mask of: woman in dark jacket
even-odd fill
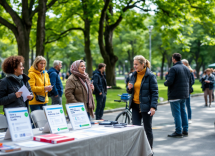
[[[28,107],[28,101],[34,99],[33,98],[33,94],[31,90],[31,88],[28,82],[29,78],[27,75],[23,74],[24,66],[23,68],[24,58],[21,56],[11,56],[4,61],[2,66],[4,73],[5,71],[6,75],[8,76],[1,80],[0,85],[0,105],[3,105],[3,108],[25,107],[29,108]],[[27,96],[27,100],[28,99],[25,103],[23,100],[22,96],[22,92],[18,92],[18,91],[24,84],[28,89],[31,94],[32,95]]]
[[[211,107],[212,97],[213,88],[214,86],[213,87],[214,83],[214,77],[211,73],[211,69],[208,68],[206,71],[206,75],[203,75],[201,79],[200,80],[201,84],[202,82],[202,88],[204,92],[205,104],[206,108],[208,106],[207,95],[209,95],[209,107]]]
[[[152,122],[152,118],[155,113],[156,108],[157,110],[158,92],[158,87],[156,77],[150,70],[150,62],[140,55],[134,57],[134,67],[135,71],[132,76],[127,88],[127,93],[132,94],[130,100],[129,109],[132,108],[132,121],[134,125],[141,125],[141,119],[143,119],[143,122],[147,137],[151,148],[153,147],[153,143]]]
[[[189,96],[186,100],[186,104],[188,115],[188,123],[191,124],[192,122],[191,117],[192,119],[192,112],[190,102],[190,95],[193,91],[193,87],[192,86],[194,85],[195,81],[194,74],[192,69],[189,64],[188,60],[184,59],[183,58],[182,63],[186,66],[187,66],[190,71],[191,81],[190,92]]]

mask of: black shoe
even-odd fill
[[[183,138],[183,135],[181,134],[179,134],[175,132],[170,135],[167,136],[169,137],[182,138]]]
[[[205,108],[206,107],[209,105],[205,104]]]
[[[184,137],[188,137],[188,132],[184,132],[182,133]]]

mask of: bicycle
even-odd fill
[[[132,120],[132,113],[128,108],[128,103],[129,99],[130,99],[130,95],[127,94],[128,98],[129,97],[128,99],[122,99],[122,95],[117,95],[121,97],[121,98],[121,100],[113,100],[116,102],[125,102],[126,104],[125,110],[124,110],[119,114],[117,116],[115,120],[116,121],[118,121],[118,123],[125,123],[130,124]]]

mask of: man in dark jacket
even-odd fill
[[[50,70],[48,72],[50,79],[51,84],[53,87],[52,91],[49,93],[49,97],[53,98],[52,99],[52,105],[55,104],[62,104],[63,87],[59,74],[60,71],[62,67],[62,61],[56,60],[55,60],[53,64],[54,67],[50,68]]]
[[[98,69],[93,72],[93,82],[95,89],[94,94],[95,92],[97,102],[96,111],[96,120],[102,119],[103,113],[105,106],[106,100],[107,88],[106,77],[105,73],[106,65],[104,63],[100,63],[98,66]]]
[[[177,53],[174,53],[172,57],[173,66],[170,70],[166,81],[163,85],[168,86],[168,99],[170,103],[171,107],[172,114],[174,118],[176,129],[176,131],[172,134],[167,136],[170,137],[179,137],[188,136],[188,119],[185,108],[186,100],[189,96],[189,92],[191,84],[190,70],[185,66],[182,64],[181,59],[181,54]],[[183,126],[183,130],[182,132],[182,128]]]

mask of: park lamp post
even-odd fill
[[[151,60],[151,34],[153,27],[154,26],[148,26],[149,32],[149,60],[152,65]]]

